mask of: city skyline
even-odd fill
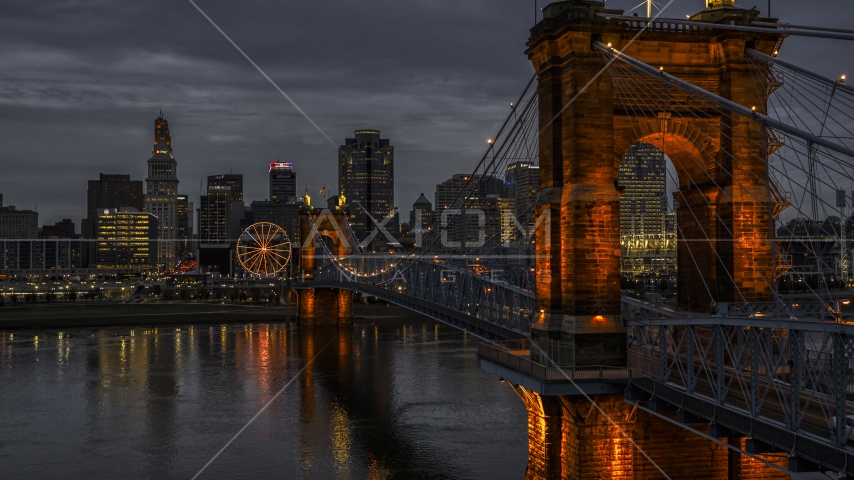
[[[0,93],[8,139],[2,156],[7,172],[0,187],[10,204],[39,211],[41,224],[84,218],[86,198],[79,185],[101,173],[129,173],[133,179],[145,178],[140,161],[148,151],[150,120],[161,108],[175,134],[183,192],[198,203],[200,180],[211,174],[245,171],[247,199],[266,199],[267,177],[264,165],[276,160],[291,161],[301,173],[300,189],[307,183],[313,196],[335,182],[336,151],[189,3],[167,8],[172,13],[163,19],[156,4],[135,6],[132,12],[119,5],[76,9],[61,5],[13,3],[1,21],[1,38],[14,47],[2,53],[5,88]],[[352,23],[352,7],[331,3],[326,19],[334,35],[320,35],[306,27],[317,13],[308,5],[244,7],[236,12],[217,2],[198,4],[335,140],[365,125],[382,130],[387,137],[397,139],[397,207],[407,210],[419,195],[455,172],[455,164],[476,162],[519,90],[533,72],[522,47],[533,22],[532,4],[507,1],[456,5],[449,20],[446,4],[368,5],[378,19],[376,31],[362,33]],[[845,46],[815,38],[785,43],[782,59],[803,58],[803,65],[833,77],[839,68],[834,61]],[[828,1],[825,9],[805,10],[798,4],[773,3],[775,17],[841,28],[854,11],[850,2]],[[701,1],[678,1],[666,13],[677,18],[701,9]],[[387,42],[385,38],[409,38],[406,30],[427,41]],[[308,37],[322,43],[309,53],[300,47]],[[375,51],[374,60],[366,62],[349,51]],[[636,5],[627,1],[611,0],[609,7],[630,9]],[[98,24],[104,28],[84,30],[69,25]],[[385,77],[376,74],[379,60],[386,62]],[[242,169],[242,162],[258,162],[258,169]],[[156,37],[145,24],[162,24]],[[91,149],[91,138],[98,138],[98,149]],[[444,34],[433,31],[442,22]],[[26,27],[38,18],[38,28]],[[53,171],[53,179],[38,174]]]

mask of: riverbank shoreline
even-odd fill
[[[158,325],[220,323],[266,323],[287,321],[287,307],[221,303],[153,303],[133,304],[106,302],[80,302],[16,307],[0,309],[0,330],[51,328],[92,327],[134,325]],[[401,307],[381,305],[365,305],[355,304],[354,309],[354,321],[388,318],[415,317],[419,315]],[[292,322],[296,319],[296,306],[291,309]]]

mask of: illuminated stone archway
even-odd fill
[[[311,280],[317,266],[317,259],[323,256],[315,245],[316,241],[331,241],[333,248],[330,253],[339,257],[348,255],[352,251],[345,232],[345,213],[341,210],[318,209],[308,208],[300,211],[300,270],[304,280]],[[353,292],[349,290],[322,288],[303,289],[299,298],[298,307],[300,323],[304,325],[336,325],[351,324],[353,317],[352,306]]]
[[[575,365],[620,365],[626,362],[625,333],[621,317],[619,193],[616,185],[619,163],[630,145],[642,141],[660,147],[676,166],[680,186],[676,198],[677,222],[682,235],[678,250],[679,302],[682,309],[708,314],[714,302],[770,301],[773,278],[772,216],[769,204],[761,125],[746,119],[740,123],[705,112],[703,121],[692,120],[691,102],[664,103],[663,112],[652,112],[649,102],[626,106],[624,96],[619,98],[602,54],[591,45],[595,42],[611,44],[635,58],[746,107],[765,111],[764,85],[755,85],[765,72],[757,72],[744,53],[747,47],[769,54],[777,47],[778,35],[732,32],[720,36],[712,29],[687,32],[658,30],[643,32],[597,16],[605,7],[603,3],[578,1],[553,3],[544,10],[545,20],[533,30],[526,51],[536,71],[538,86],[541,199],[537,216],[548,210],[552,221],[548,231],[537,232],[537,299],[540,313],[530,335],[546,352],[572,359]],[[743,146],[730,138],[748,139]],[[646,111],[651,118],[640,117],[637,111]],[[533,352],[535,360],[548,362]],[[643,102],[637,96],[629,102]]]

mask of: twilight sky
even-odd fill
[[[131,2],[100,0],[4,0],[0,26],[0,188],[5,204],[38,209],[42,225],[70,217],[77,225],[85,214],[86,182],[102,173],[124,173],[143,181],[152,145],[153,121],[161,109],[170,125],[180,181],[179,191],[198,201],[201,178],[218,173],[243,173],[247,201],[267,198],[267,164],[277,159],[294,162],[300,188],[307,182],[314,199],[322,185],[334,192],[337,185],[337,150],[241,56],[187,0]],[[435,185],[456,173],[470,172],[533,71],[523,51],[534,18],[534,1],[387,0],[299,2],[196,0],[197,4],[338,144],[356,129],[376,128],[395,145],[397,206],[406,213],[421,191],[432,200]],[[853,42],[790,37],[780,57],[831,77],[854,72]],[[847,28],[854,15],[854,3],[849,0],[773,0],[772,13],[788,22]],[[702,0],[675,0],[664,16],[679,18],[702,9]],[[630,9],[641,0],[611,0],[608,7]],[[749,7],[749,1],[736,0],[738,6]],[[765,14],[766,1],[756,6]]]

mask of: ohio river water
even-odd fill
[[[191,479],[322,347],[332,342],[208,468],[198,479],[267,478],[345,479],[350,478],[523,479],[527,460],[526,414],[522,404],[509,387],[476,367],[477,338],[418,316],[364,319],[350,327],[302,328],[286,324],[229,324],[19,330],[0,332],[0,478],[90,478]]]

